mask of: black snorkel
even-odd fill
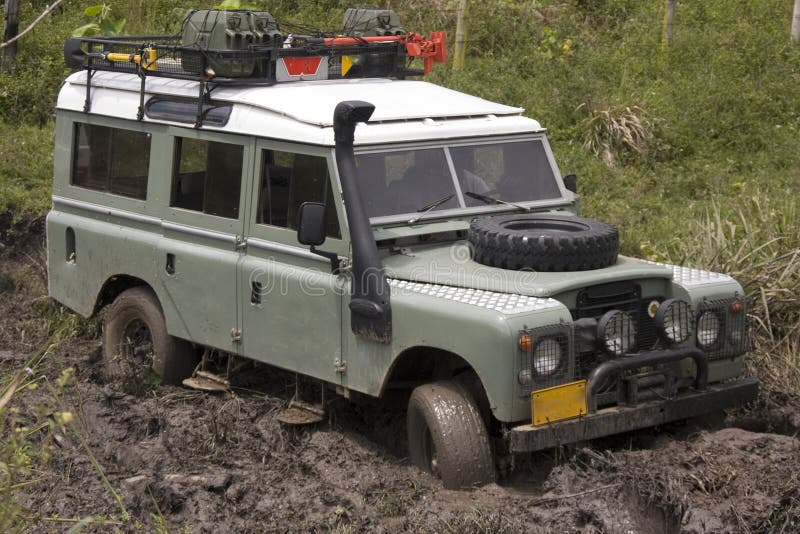
[[[351,311],[351,329],[356,335],[372,340],[384,343],[390,343],[392,334],[392,322],[389,285],[384,272],[369,219],[362,203],[356,181],[356,169],[353,145],[355,128],[358,122],[366,122],[371,116],[375,108],[372,104],[361,101],[345,101],[338,104],[334,113],[335,152],[352,244],[352,294],[349,306]]]

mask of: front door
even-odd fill
[[[238,283],[241,305],[243,353],[248,357],[287,369],[330,381],[339,382],[336,363],[341,357],[342,299],[344,277],[332,274],[329,260],[313,254],[297,241],[297,221],[300,205],[304,202],[323,202],[327,204],[328,239],[319,249],[346,256],[347,248],[343,233],[341,204],[334,196],[340,197],[339,185],[331,181],[332,149],[264,142],[257,143],[256,164],[256,178],[246,230],[246,252],[239,265]]]

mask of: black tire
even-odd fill
[[[114,381],[147,379],[150,369],[160,378],[161,383],[172,384],[180,384],[183,379],[190,377],[198,361],[197,357],[191,344],[168,334],[162,310],[156,295],[149,287],[141,286],[129,289],[120,294],[107,310],[105,314],[103,337],[103,358],[107,379]]]
[[[472,398],[462,386],[452,381],[442,381],[419,386],[414,390],[409,401],[407,416],[408,444],[411,461],[419,468],[440,477],[445,488],[456,489],[473,487],[493,482],[496,476],[493,456],[486,427]]]
[[[475,261],[485,265],[513,270],[531,270],[547,272],[560,271],[579,271],[603,268],[616,264],[619,248],[619,236],[616,226],[585,218],[548,214],[517,214],[511,215],[478,218],[471,222],[468,238],[472,246],[472,256]]]

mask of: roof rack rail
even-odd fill
[[[348,10],[344,21],[354,35],[330,37],[288,34],[284,37],[269,12],[199,10],[188,12],[184,20],[184,30],[181,36],[150,36],[71,38],[65,42],[64,53],[66,64],[72,69],[87,70],[85,113],[91,109],[91,79],[96,71],[136,73],[141,79],[140,100],[137,119],[143,120],[146,81],[149,76],[199,81],[196,128],[202,126],[204,105],[213,87],[219,85],[270,85],[291,81],[380,77],[402,78],[427,74],[436,62],[446,61],[444,32],[433,32],[428,39],[417,33],[405,33],[393,12],[386,10]],[[423,58],[423,70],[408,68],[414,58]]]

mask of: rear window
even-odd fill
[[[72,185],[88,189],[144,200],[146,199],[148,178],[150,150],[150,134],[136,131],[79,123],[75,125],[72,176]]]
[[[216,216],[236,219],[239,215],[239,206],[242,176],[244,147],[240,145],[178,137],[175,146],[175,164],[171,206],[190,210],[199,211]]]

